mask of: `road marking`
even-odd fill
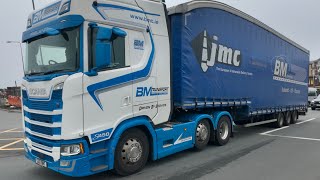
[[[320,139],[312,138],[299,137],[291,136],[276,135],[268,134],[262,134],[262,135],[274,137],[288,138],[292,139],[307,140],[314,141],[318,141],[319,143]]]
[[[274,132],[284,129],[291,127],[289,126],[283,126],[285,127],[278,128],[273,130],[267,131],[263,133],[259,133],[262,135],[267,135],[273,132]],[[312,121],[316,119],[317,118],[312,118],[304,121],[302,121],[298,123],[296,123],[297,125]]]
[[[24,131],[8,131],[10,132],[6,132],[9,133],[20,133]]]
[[[5,139],[0,139],[0,141],[5,141],[14,140],[18,140],[22,138],[7,138]]]
[[[24,148],[8,148],[4,149],[0,149],[0,151],[13,151],[24,150]]]
[[[303,121],[300,122],[295,124],[301,124],[315,120],[317,118],[313,118]]]
[[[289,128],[289,126],[283,126],[285,127],[278,128],[273,130],[267,131],[263,133],[259,133],[262,135],[266,135],[270,133],[278,131],[284,129]]]
[[[0,134],[6,133],[17,129],[19,128],[14,128],[0,132]]]
[[[7,147],[11,146],[24,140],[24,138],[22,138],[13,142],[0,147],[0,150],[2,150]]]

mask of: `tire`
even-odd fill
[[[289,126],[292,121],[292,113],[289,111],[288,110],[285,114],[284,124],[285,126]]]
[[[312,111],[313,110],[317,109],[315,107],[311,107]]]
[[[210,139],[210,134],[211,130],[210,125],[208,121],[209,120],[204,119],[204,120],[199,121],[196,127],[195,136],[195,148],[196,150],[200,150],[204,149],[207,145]]]
[[[291,124],[293,124],[297,123],[298,117],[298,115],[297,111],[293,111],[291,115],[292,116],[291,119]]]
[[[227,116],[222,116],[219,120],[218,124],[217,129],[215,132],[215,144],[219,146],[222,146],[228,143],[230,139],[231,133],[232,135],[231,121],[229,117]]]
[[[278,120],[274,123],[274,127],[276,128],[280,128],[283,127],[284,123],[284,117],[283,113],[279,113],[277,119]]]
[[[144,132],[137,128],[133,128],[126,131],[122,134],[116,147],[115,154],[114,168],[114,172],[119,175],[124,176],[130,175],[135,173],[139,171],[144,168],[144,167],[147,162],[149,153],[149,142],[147,137]]]

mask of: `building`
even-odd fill
[[[320,59],[314,61],[310,61],[309,66],[309,87],[313,87],[320,88]]]

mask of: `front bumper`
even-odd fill
[[[95,159],[97,158],[96,155],[92,154],[89,153],[89,149],[87,144],[85,144],[85,153],[81,155],[71,156],[66,157],[62,156],[58,160],[54,161],[53,159],[47,158],[46,159],[47,156],[39,152],[32,149],[30,149],[30,144],[28,148],[28,145],[25,140],[24,148],[25,150],[25,154],[26,158],[36,163],[36,159],[39,159],[47,163],[47,168],[68,176],[77,177],[82,177],[87,176],[108,170],[107,167],[109,166],[104,166],[107,168],[102,169],[98,170],[98,171],[94,169],[98,164]],[[104,160],[105,164],[107,159],[105,156],[108,154],[106,153],[105,152],[104,157],[100,157],[98,158]],[[86,142],[84,139],[82,140],[78,140],[76,141]]]

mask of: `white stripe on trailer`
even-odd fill
[[[264,121],[253,123],[251,123],[243,125],[245,127],[250,127],[259,125],[266,124],[274,122],[278,121],[276,120],[278,119],[273,119],[271,120]]]

